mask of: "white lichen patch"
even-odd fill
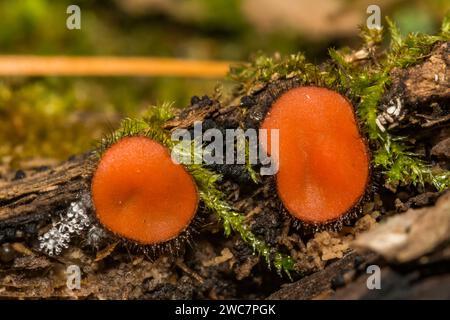
[[[39,242],[39,249],[46,254],[50,256],[60,255],[63,250],[68,248],[70,242],[75,235],[80,235],[82,231],[86,229],[92,225],[92,219],[88,212],[91,207],[91,203],[89,195],[82,195],[78,201],[71,203],[66,212],[62,215],[58,221],[53,222],[51,229],[38,238]]]

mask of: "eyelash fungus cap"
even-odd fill
[[[182,165],[174,163],[167,148],[155,141],[145,136],[132,136],[122,138],[109,147],[101,157],[91,183],[91,192],[96,216],[100,224],[114,234],[142,245],[154,245],[164,243],[174,239],[183,233],[188,228],[196,213],[199,200],[197,189],[193,178]]]
[[[348,100],[338,93],[322,87],[295,87],[286,91],[275,99],[260,126],[261,129],[279,129],[279,153],[272,156],[279,162],[279,170],[276,176],[276,183],[278,194],[284,206],[293,217],[308,225],[322,225],[342,219],[357,206],[364,197],[368,186],[370,161],[367,146],[358,126],[352,106]],[[270,130],[268,136],[268,150],[270,150]]]

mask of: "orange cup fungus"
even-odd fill
[[[261,125],[260,129],[279,129],[279,151],[274,156],[280,166],[276,178],[278,194],[284,205],[291,215],[305,223],[318,225],[337,220],[344,217],[363,197],[367,187],[369,176],[369,155],[365,141],[360,132],[352,106],[343,96],[326,88],[314,87],[298,87],[289,90],[280,96],[272,105]],[[270,143],[270,130],[268,134]]]
[[[101,158],[93,177],[91,188],[93,201],[97,218],[104,227],[113,233],[135,242],[146,245],[160,244],[175,238],[187,229],[195,215],[199,199],[196,185],[192,177],[182,165],[173,162],[168,150],[156,141],[144,136],[124,137],[107,149]]]

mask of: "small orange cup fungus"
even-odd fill
[[[175,238],[187,229],[195,215],[199,199],[196,185],[192,177],[182,165],[173,162],[167,149],[156,141],[144,136],[132,136],[123,138],[107,149],[101,158],[93,177],[91,188],[93,201],[97,218],[104,227],[113,233],[140,244],[147,245],[160,244]]]
[[[352,106],[343,96],[326,88],[314,87],[298,87],[289,90],[280,96],[272,105],[261,125],[260,129],[279,129],[279,149],[278,154],[274,155],[280,165],[276,178],[278,194],[284,205],[291,215],[305,223],[319,225],[338,220],[346,215],[363,197],[367,188],[369,177],[369,155],[365,141],[360,132]]]

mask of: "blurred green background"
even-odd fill
[[[404,33],[411,31],[432,33],[436,31],[445,12],[450,9],[450,1],[444,0],[405,1],[399,0],[370,1],[334,0],[119,0],[112,1],[37,0],[0,0],[0,54],[80,55],[146,56],[245,61],[256,51],[288,53],[303,51],[310,60],[319,62],[326,58],[327,47],[358,46],[358,25],[365,23],[367,17],[366,9],[369,4],[379,4],[382,16],[392,16]],[[191,96],[210,93],[220,80],[227,87],[230,83],[221,79],[206,79],[131,77],[75,77],[2,77],[0,81],[0,165],[16,167],[31,159],[48,159],[59,160],[92,148],[100,137],[117,126],[119,120],[125,116],[137,116],[146,106],[172,100],[179,107],[187,106]],[[81,30],[67,30],[66,25],[66,7],[76,3],[81,9]]]

